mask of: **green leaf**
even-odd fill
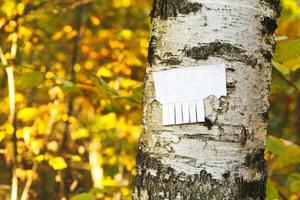
[[[286,40],[289,38],[286,36],[275,36],[275,41],[278,41],[276,42]]]
[[[300,56],[300,38],[295,38],[297,39],[283,40],[285,41],[278,42],[274,55],[274,61],[280,63],[284,62],[286,60],[293,59]]]
[[[6,66],[2,64],[4,63],[0,62],[0,70],[5,68]]]
[[[300,38],[295,38],[297,39],[293,39],[281,41],[277,43],[277,45],[274,56],[274,63],[273,63],[276,68],[284,74],[286,74],[286,71],[294,71],[300,68]]]
[[[300,173],[294,173],[290,174],[288,178],[290,182],[297,181],[297,180],[300,181]]]
[[[276,155],[284,155],[286,152],[286,148],[282,140],[273,136],[269,136],[267,139],[267,147],[269,151]]]
[[[132,97],[136,102],[140,102],[141,104],[143,96],[142,89],[143,89],[142,86],[138,86],[140,87],[137,87],[133,89],[133,93]]]
[[[81,193],[81,194],[71,197],[71,200],[93,200],[93,195],[89,193]]]
[[[45,0],[34,0],[33,4],[35,5],[39,5],[45,2]]]
[[[266,200],[274,200],[279,199],[279,195],[277,190],[274,184],[271,180],[268,180],[267,183],[267,193]]]
[[[274,61],[272,61],[273,66],[282,74],[284,75],[288,75],[290,72],[290,71],[286,66],[281,64]]]
[[[274,168],[281,168],[289,166],[290,167],[296,167],[296,165],[300,163],[300,148],[298,145],[288,141],[278,138],[271,136],[267,138],[267,146],[268,148],[273,154],[278,156],[273,165]]]
[[[34,72],[28,72],[22,73],[21,78],[21,86],[25,88],[30,87],[36,87],[40,85],[43,81],[44,77],[42,73],[37,71],[32,71]]]
[[[78,87],[76,87],[76,86],[73,82],[66,80],[60,80],[62,81],[60,86],[63,92],[68,93],[78,93],[80,91]]]
[[[290,186],[290,190],[294,193],[296,193],[300,194],[300,181],[296,181],[292,182]]]

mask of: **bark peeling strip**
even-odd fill
[[[210,56],[221,57],[227,60],[232,61],[246,62],[247,64],[252,66],[256,66],[257,62],[257,58],[253,56],[246,55],[245,50],[242,49],[238,47],[228,43],[223,43],[218,41],[210,43],[202,44],[196,47],[193,47],[189,49],[185,49],[184,51],[187,57],[190,57],[196,60],[207,60]]]
[[[193,3],[189,2],[186,0],[153,0],[153,9],[151,13],[151,17],[154,18],[160,17],[160,19],[165,20],[166,20],[170,17],[177,17],[179,13],[182,14],[184,14],[195,13],[202,9],[202,4],[198,3]]]
[[[250,182],[246,181],[235,173],[229,171],[224,174],[222,180],[214,180],[211,175],[204,170],[199,170],[198,174],[191,175],[181,172],[179,173],[170,167],[166,166],[157,158],[152,157],[148,154],[139,150],[137,160],[138,166],[138,170],[141,170],[136,177],[136,184],[135,192],[136,196],[133,197],[134,200],[138,200],[142,192],[147,192],[148,200],[153,199],[172,199],[201,200],[237,199],[265,199],[265,177],[263,177],[259,180],[255,180]],[[260,163],[261,156],[261,152],[260,150],[251,154],[247,158],[249,166]],[[151,171],[151,169],[155,169],[155,171]],[[231,178],[235,181],[230,181]]]

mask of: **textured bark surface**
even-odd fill
[[[138,149],[137,164],[137,174],[133,198],[134,200],[179,199],[185,200],[210,199],[265,199],[266,169],[264,155],[269,105],[268,101],[271,76],[271,61],[274,45],[273,33],[276,28],[276,19],[280,11],[279,0],[153,0],[152,29],[149,50],[149,64],[145,76],[143,130]],[[226,64],[227,87],[228,95],[218,99],[212,95],[205,100],[205,109],[206,119],[205,123],[168,126],[162,126],[161,104],[155,100],[152,72],[161,70],[222,63]]]

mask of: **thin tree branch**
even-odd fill
[[[0,58],[3,65],[6,66],[8,65],[7,59],[6,58],[1,47],[0,48]]]
[[[76,38],[75,36],[73,39],[73,48],[71,62],[71,71],[70,69],[71,77],[71,81],[74,83],[76,83],[76,73],[74,67],[77,63],[80,49],[80,39],[82,19],[82,15],[83,9],[82,7],[78,7],[78,10],[76,10],[76,15],[74,20],[75,28],[74,28],[77,32]],[[68,137],[70,126],[70,124],[68,120],[67,119],[63,135],[63,138],[61,148],[62,150],[65,149],[68,141]],[[69,96],[67,106],[68,104],[68,116],[71,116],[73,113],[73,96]]]
[[[29,193],[33,180],[33,176],[29,176],[31,177],[28,177],[26,182],[24,188],[21,198],[21,200],[28,200]],[[37,163],[34,163],[32,168],[32,172],[35,172],[37,168]]]
[[[278,73],[279,77],[294,89],[298,92],[300,92],[300,88],[299,88],[291,81],[286,78],[279,70],[274,67],[272,68]]]
[[[12,165],[12,181],[11,196],[11,200],[17,200],[18,188],[18,181],[16,173],[17,165],[17,158],[16,160],[17,155],[17,151],[16,146],[17,146],[16,142],[16,127],[14,126],[15,124],[15,92],[14,77],[14,73],[13,75],[14,70],[12,66],[6,68],[6,71],[8,79],[9,97],[9,101],[10,107],[9,105],[10,111],[9,118],[9,122],[14,129],[13,132],[13,139],[12,137],[13,146]]]

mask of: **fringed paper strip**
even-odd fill
[[[163,125],[182,124],[191,123],[202,122],[205,120],[204,111],[203,101],[200,101],[196,102],[186,102],[171,104],[162,104],[163,118]]]
[[[226,86],[225,65],[211,65],[209,66],[192,67],[181,69],[175,69],[157,72],[156,71],[153,75],[156,93],[156,98],[162,105],[162,125],[168,125],[181,124],[203,122],[205,121],[204,104],[204,99],[210,95],[214,95],[219,98],[221,96],[226,94]]]

